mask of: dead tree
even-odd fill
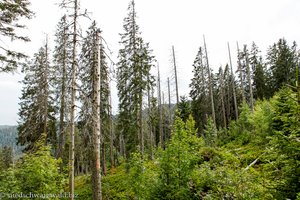
[[[100,153],[101,147],[100,149],[101,141],[100,143],[101,137],[101,131],[100,102],[100,78],[101,58],[100,47],[101,43],[100,34],[100,30],[98,29],[96,33],[96,47],[94,55],[98,55],[94,57],[95,61],[93,62],[94,64],[93,69],[94,67],[93,74],[93,92],[92,109],[93,131],[93,159],[92,176],[93,199],[96,200],[101,200],[102,198],[101,185],[101,176]]]
[[[245,96],[244,81],[242,69],[241,59],[238,42],[237,43],[238,59],[238,68],[240,79],[240,88],[243,102],[247,101],[246,100]]]
[[[210,69],[208,57],[206,44],[205,40],[205,36],[203,34],[204,45],[205,51],[206,63],[208,74],[209,86],[209,90],[211,103],[212,117],[214,124],[215,125],[216,125],[216,121],[215,112],[214,103],[213,90],[212,81]]]
[[[173,63],[174,67],[175,79],[176,95],[176,102],[178,106],[179,100],[178,84],[177,69],[175,54],[174,46],[172,46]]]
[[[163,147],[163,130],[162,121],[163,119],[162,114],[162,110],[161,93],[161,84],[160,75],[159,64],[158,66],[158,81],[157,79],[158,85],[158,100],[159,116],[159,142],[162,149]]]
[[[233,93],[234,102],[235,114],[236,119],[238,119],[238,108],[236,95],[235,80],[234,76],[232,63],[231,54],[229,43],[227,43],[228,47],[229,59],[230,63],[231,77],[231,82]]]

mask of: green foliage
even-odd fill
[[[204,138],[205,142],[206,145],[213,146],[215,145],[218,138],[217,139],[218,135],[218,131],[211,117],[210,117],[207,122],[206,126],[205,127],[203,138]]]
[[[180,98],[180,102],[178,103],[177,110],[178,111],[177,115],[185,122],[189,117],[190,114],[191,116],[191,105],[186,96],[181,96]]]
[[[0,4],[1,15],[0,22],[1,26],[0,33],[2,39],[7,38],[13,41],[18,40],[27,42],[31,40],[25,36],[19,35],[19,31],[27,27],[18,22],[25,18],[29,19],[33,16],[33,12],[29,9],[30,1],[26,0],[8,0],[6,1],[1,1]],[[23,53],[12,50],[6,47],[6,45],[1,45],[0,48],[1,49],[0,54],[0,61],[1,65],[0,68],[0,72],[10,72],[15,70],[21,64],[20,59],[27,57]]]
[[[7,169],[12,165],[13,161],[13,151],[12,147],[6,146],[2,147],[4,148],[0,148],[0,171]]]
[[[102,181],[103,193],[103,198],[106,199],[151,199],[150,194],[157,182],[157,165],[152,161],[145,159],[147,156],[142,157],[142,154],[138,153],[133,153],[129,163],[124,163],[118,167],[110,171],[108,175],[103,177]]]
[[[53,100],[51,96],[49,80],[49,53],[47,43],[45,46],[41,47],[28,64],[23,66],[22,72],[26,74],[22,82],[23,85],[22,94],[20,98],[21,102],[19,104],[20,108],[18,114],[20,118],[18,124],[19,122],[18,131],[18,144],[26,145],[24,151],[34,150],[32,149],[36,141],[38,141],[42,133],[47,133],[47,143],[54,145],[56,136],[55,131],[55,120],[54,113]]]
[[[149,43],[144,42],[141,36],[137,22],[137,19],[135,7],[135,2],[131,0],[128,7],[128,16],[125,17],[123,25],[124,33],[120,34],[121,38],[120,44],[123,46],[119,51],[117,67],[117,85],[119,101],[119,108],[118,125],[117,127],[119,135],[125,139],[127,157],[136,150],[137,146],[141,145],[141,141],[137,141],[138,136],[137,135],[142,126],[141,120],[143,107],[143,99],[144,93],[151,90],[154,84],[154,78],[151,74],[150,71],[154,64],[155,59],[152,55],[152,50],[150,50]]]
[[[91,177],[87,175],[82,175],[84,176],[79,176],[75,177],[75,182],[74,184],[75,192],[73,193],[78,194],[78,195],[76,199],[80,200],[84,200],[91,199],[92,195]]]
[[[16,178],[22,183],[20,186],[21,191],[25,193],[29,193],[30,192],[38,194],[49,194],[47,193],[57,194],[61,192],[63,181],[61,173],[60,175],[58,169],[60,162],[54,159],[50,154],[50,147],[41,147],[36,153],[32,154],[27,154],[23,157],[23,161],[20,163],[20,167],[16,174]]]
[[[292,199],[296,198],[296,194],[300,191],[300,183],[299,179],[300,175],[300,144],[299,140],[300,134],[300,128],[299,107],[296,96],[295,92],[288,88],[284,88],[280,90],[274,98],[274,115],[272,125],[273,132],[274,136],[271,138],[270,145],[273,145],[274,150],[270,156],[272,156],[270,159],[273,164],[270,168],[273,173],[272,175],[276,177],[276,181],[274,187],[276,190],[275,194],[277,198],[287,197]],[[276,169],[280,169],[280,171],[276,171]]]
[[[59,172],[58,168],[61,160],[57,160],[50,155],[50,147],[42,145],[45,141],[45,135],[43,139],[39,140],[36,145],[37,150],[31,154],[25,154],[16,166],[16,168],[11,168],[1,173],[0,178],[0,193],[13,194],[13,193],[18,194],[22,193],[27,194],[31,193],[38,194],[58,194],[62,192],[63,186],[63,177]]]
[[[21,192],[21,191],[20,187],[22,183],[16,178],[16,173],[17,173],[15,169],[10,168],[10,169],[3,171],[1,171],[0,176],[0,193],[3,194],[10,194],[17,193]]]
[[[266,88],[267,90],[266,83],[266,67],[262,60],[262,56],[258,55],[260,52],[258,48],[254,42],[253,41],[249,59],[252,68],[253,78],[253,95],[255,99],[261,99],[261,100],[266,97],[267,97],[267,93]]]
[[[206,162],[198,167],[193,171],[193,179],[189,182],[190,187],[194,192],[194,199],[259,199],[272,199],[271,193],[267,193],[267,189],[263,186],[262,181],[259,177],[255,171],[244,171],[239,169],[235,170],[230,167],[231,165],[227,166],[217,165],[213,161],[213,163]]]
[[[206,117],[208,113],[210,113],[209,101],[208,94],[208,84],[209,86],[207,67],[205,63],[205,58],[204,54],[203,49],[204,48],[200,47],[195,58],[193,65],[193,77],[189,86],[191,89],[189,94],[192,100],[191,104],[191,108],[193,116],[196,122],[196,127],[200,132],[203,130],[206,123]]]
[[[159,180],[152,195],[152,199],[182,199],[187,198],[191,195],[187,184],[191,178],[191,173],[196,164],[201,161],[201,157],[198,155],[198,151],[201,146],[203,146],[203,142],[202,139],[196,136],[195,122],[190,115],[190,117],[185,124],[181,118],[177,118],[175,122],[171,140],[166,146],[166,149],[162,152],[158,161],[160,168],[159,176]]]
[[[252,135],[250,132],[251,129],[252,131],[251,125],[249,121],[249,116],[251,116],[251,112],[249,106],[244,102],[240,108],[241,112],[237,121],[232,121],[229,127],[229,134],[230,140],[234,140],[235,144],[236,143],[238,142],[240,145],[244,145],[248,143],[249,143]]]
[[[269,80],[270,78],[269,88],[267,88],[271,91],[271,95],[275,95],[273,94],[278,91],[283,86],[287,84],[292,85],[294,85],[295,81],[296,67],[298,62],[296,46],[297,46],[295,42],[294,42],[292,46],[289,46],[285,38],[281,39],[270,47],[267,54],[267,64],[269,65],[270,71],[270,75]]]
[[[133,193],[131,185],[129,185],[128,180],[128,175],[126,172],[125,164],[123,162],[123,164],[109,172],[109,174],[108,175],[103,177],[102,181],[103,199],[133,199],[134,197],[134,193]]]
[[[295,93],[289,89],[283,89],[271,100],[257,101],[254,111],[252,113],[246,103],[241,106],[240,118],[236,121],[231,121],[228,131],[217,130],[210,118],[204,132],[203,138],[197,136],[197,131],[195,127],[195,122],[190,116],[186,122],[177,116],[171,135],[171,139],[166,145],[165,149],[160,149],[156,152],[154,160],[148,160],[139,153],[132,154],[128,162],[110,171],[108,175],[103,177],[103,199],[250,199],[299,199],[299,179],[300,175],[298,131],[298,108]],[[85,189],[82,193],[89,194]]]

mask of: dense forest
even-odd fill
[[[19,145],[17,145],[17,141],[16,139],[18,135],[17,132],[17,127],[15,126],[6,126],[0,125],[0,149],[5,147],[11,147],[14,153],[14,156],[17,157],[21,155],[23,147]]]
[[[168,91],[162,91],[160,70],[150,43],[144,40],[137,21],[137,13],[134,0],[130,0],[127,15],[124,19],[117,62],[113,62],[101,30],[95,20],[90,20],[90,27],[82,31],[80,24],[80,18],[90,18],[87,11],[81,10],[77,0],[61,0],[59,6],[67,13],[57,23],[53,51],[49,47],[48,39],[32,57],[0,45],[0,73],[14,72],[19,69],[24,73],[23,86],[19,106],[19,118],[17,130],[13,127],[0,127],[0,199],[46,198],[51,199],[67,198],[72,199],[252,199],[300,199],[300,86],[299,63],[300,53],[296,42],[290,43],[282,37],[270,45],[264,56],[256,44],[237,46],[237,52],[232,52],[228,43],[228,61],[215,72],[210,65],[205,38],[196,53],[193,65],[193,77],[190,81],[189,96],[179,96],[176,56],[172,46],[172,63],[175,82],[175,94],[172,95],[168,77]],[[20,21],[26,17],[29,21],[35,14],[30,9],[30,0],[7,0],[0,2],[0,37],[27,42],[31,39],[18,34],[17,30],[26,28]],[[112,114],[112,91],[111,83],[115,79],[119,100],[117,116]],[[176,96],[176,103],[171,103],[170,95]],[[111,62],[116,65],[116,72],[110,69]],[[234,54],[237,58],[237,63],[231,62]],[[20,149],[23,153],[15,156]],[[158,73],[152,74],[154,68]]]

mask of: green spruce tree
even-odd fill
[[[261,100],[266,97],[267,97],[266,76],[266,68],[264,62],[263,64],[262,56],[259,55],[260,52],[258,48],[254,42],[253,41],[249,59],[250,60],[250,64],[252,68],[253,76],[253,95],[255,99],[261,99]]]
[[[70,73],[71,67],[71,45],[70,36],[69,32],[67,19],[66,15],[62,17],[57,26],[57,29],[55,35],[55,45],[53,55],[53,63],[52,72],[51,83],[53,87],[54,91],[54,96],[56,105],[56,109],[58,120],[58,125],[57,129],[58,141],[56,157],[60,158],[63,156],[66,139],[68,123],[66,122],[69,120],[68,113],[68,109],[70,106],[70,81],[68,77]]]
[[[203,48],[201,46],[198,51],[195,59],[193,65],[194,68],[193,71],[194,74],[190,84],[190,96],[192,100],[191,104],[191,108],[196,124],[196,126],[200,132],[203,130],[207,120],[207,116],[210,111],[209,103],[208,74],[206,65],[205,65]]]
[[[154,59],[149,48],[149,44],[144,42],[139,31],[139,26],[137,25],[136,18],[135,3],[133,0],[129,2],[128,15],[124,20],[123,29],[124,27],[124,32],[121,36],[121,45],[123,46],[119,51],[119,59],[117,71],[117,84],[119,100],[120,101],[119,106],[118,129],[123,138],[124,136],[127,156],[139,146],[139,150],[144,151],[144,134],[142,125],[143,123],[143,117],[142,113],[143,107],[143,100],[144,94],[149,88],[148,86],[153,84],[153,78],[150,74],[150,69],[152,68]]]
[[[55,145],[56,138],[55,129],[55,122],[53,104],[53,100],[51,97],[51,92],[49,88],[49,62],[48,49],[47,44],[45,46],[40,48],[38,52],[34,55],[32,60],[27,64],[23,66],[22,72],[26,74],[22,82],[24,86],[22,90],[21,102],[19,103],[20,107],[19,112],[19,118],[20,116],[18,131],[18,144],[26,145],[25,151],[33,150],[35,142],[40,138],[42,133],[46,134],[47,138],[46,142],[50,144]]]
[[[290,47],[285,39],[281,39],[270,47],[269,48],[267,54],[267,63],[270,70],[269,75],[270,73],[270,84],[269,82],[270,87],[269,89],[271,92],[270,96],[273,96],[275,92],[276,92],[283,86],[287,84],[292,85],[294,85],[295,82],[297,61],[296,44],[295,42],[292,47]]]

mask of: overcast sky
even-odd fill
[[[203,36],[205,34],[208,51],[208,55],[211,67],[216,70],[221,66],[225,66],[228,61],[227,42],[231,43],[231,49],[234,66],[236,62],[236,42],[238,41],[241,47],[244,44],[250,45],[254,41],[265,56],[268,47],[282,37],[286,38],[290,45],[294,40],[300,45],[300,0],[196,0],[136,0],[136,8],[140,30],[145,41],[149,42],[155,56],[159,63],[162,76],[162,89],[167,91],[166,82],[172,71],[171,56],[171,46],[175,46],[176,57],[178,69],[179,85],[179,95],[188,95],[189,91],[188,86],[192,77],[192,64],[198,49],[203,43]],[[90,12],[91,19],[96,20],[103,32],[102,36],[104,37],[113,53],[112,58],[116,63],[120,40],[119,33],[123,32],[122,26],[124,18],[127,14],[128,0],[81,0],[81,8]],[[27,33],[33,42],[24,44],[22,43],[14,44],[14,46],[30,55],[36,52],[45,42],[45,33],[49,35],[50,46],[53,46],[53,37],[56,25],[64,12],[56,5],[60,0],[31,0],[32,4],[31,8],[36,14],[35,18],[26,22],[28,28]],[[17,113],[19,108],[18,104],[22,86],[18,81],[22,80],[22,75],[17,73],[13,75],[5,74],[0,74],[0,125],[6,124],[10,125],[17,124],[18,117]],[[117,97],[115,88],[113,92],[114,111],[117,112]],[[83,30],[92,23],[88,20],[84,20],[82,26]]]

